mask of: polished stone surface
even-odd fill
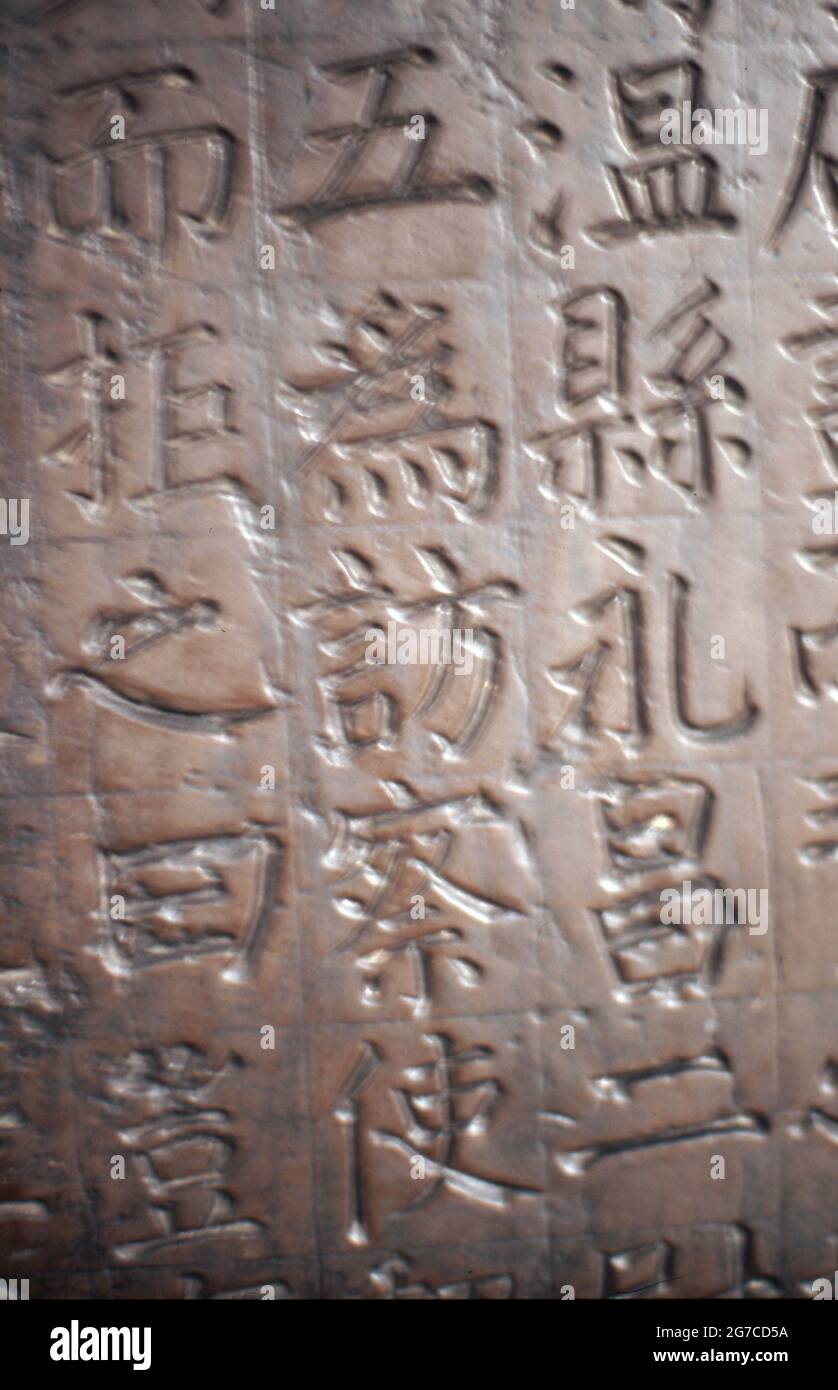
[[[838,616],[838,291],[838,7],[799,0],[279,0],[4,0],[0,230],[3,331],[0,943],[0,1277],[29,1277],[32,1297],[452,1298],[805,1297],[838,1263]],[[392,626],[391,662],[369,661],[370,633]],[[675,140],[661,140],[663,109],[681,115]],[[453,631],[449,665],[433,661],[434,644]]]

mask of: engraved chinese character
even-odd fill
[[[303,381],[284,381],[280,394],[281,403],[297,417],[301,434],[310,442],[295,467],[325,520],[345,525],[356,517],[381,521],[406,510],[413,514],[426,511],[436,496],[456,517],[464,519],[483,513],[496,491],[499,460],[499,431],[484,419],[451,415],[445,406],[453,390],[444,370],[453,350],[443,337],[447,314],[439,304],[404,303],[387,292],[379,292],[355,315],[342,323],[342,341],[326,343],[321,351],[328,363],[324,372]]]
[[[226,960],[221,978],[238,981],[247,977],[258,959],[271,925],[282,860],[282,846],[273,836],[254,830],[243,833],[152,842],[134,850],[100,850],[102,897],[99,932],[93,949],[110,971],[124,975],[165,962],[191,961],[208,956],[219,956]]]
[[[341,763],[366,747],[392,748],[404,723],[414,717],[430,728],[432,740],[445,758],[460,758],[469,752],[486,726],[501,693],[506,658],[503,636],[483,622],[493,605],[517,600],[519,588],[510,581],[496,579],[473,586],[466,583],[456,562],[441,548],[414,547],[414,553],[430,583],[430,594],[403,599],[379,578],[376,565],[353,550],[333,553],[345,579],[344,589],[325,593],[297,610],[296,621],[314,625],[326,633],[319,646],[330,667],[317,679],[324,706],[324,733],[318,744],[329,760]],[[400,677],[405,667],[412,677]]]
[[[474,929],[519,919],[517,909],[473,890],[452,872],[450,864],[460,839],[467,837],[470,827],[503,825],[503,812],[481,793],[422,803],[404,783],[386,785],[393,804],[385,810],[359,815],[337,811],[332,839],[323,863],[332,876],[331,891],[339,915],[351,923],[350,932],[338,948],[341,954],[352,952],[362,979],[362,1001],[373,1006],[382,1001],[385,977],[406,966],[408,983],[399,996],[415,1017],[427,1016],[433,1005],[436,973],[443,968],[463,988],[472,989],[480,986],[485,971],[475,957]]]
[[[336,155],[321,183],[307,200],[277,209],[274,214],[280,224],[290,229],[307,230],[322,222],[365,210],[444,202],[485,203],[493,197],[493,188],[486,179],[473,175],[444,179],[434,178],[428,168],[439,130],[439,119],[430,112],[416,113],[397,109],[400,69],[430,67],[437,61],[432,51],[418,45],[371,57],[341,61],[323,69],[327,83],[359,91],[360,100],[357,118],[308,132],[307,142],[314,149],[336,150]],[[404,153],[391,177],[370,183],[362,177],[369,153],[382,139]],[[405,128],[417,113],[423,124],[421,138],[409,138]]]
[[[128,72],[59,90],[56,100],[64,106],[90,115],[90,134],[78,152],[58,155],[42,148],[37,165],[37,183],[47,236],[81,249],[108,254],[125,248],[159,256],[179,225],[200,242],[210,242],[226,232],[232,211],[237,169],[237,144],[231,132],[217,124],[177,126],[152,133],[132,133],[145,119],[148,102],[140,99],[149,92],[190,94],[199,82],[188,68],[169,66],[137,73]],[[102,119],[113,105],[132,117],[132,132],[122,139],[113,141],[108,123]],[[145,190],[141,211],[129,211],[128,191],[138,185]],[[194,188],[197,169],[201,184],[200,198],[184,193],[184,183]]]
[[[620,216],[595,224],[587,233],[597,245],[610,246],[641,237],[651,238],[664,234],[730,230],[736,226],[736,218],[718,204],[718,166],[707,154],[675,149],[645,163],[642,159],[622,169],[610,165],[607,170],[612,196]],[[687,100],[692,106],[698,104],[700,71],[694,63],[686,60],[639,66],[614,72],[611,81],[611,99],[618,131],[628,150],[644,154],[660,144],[661,112]]]
[[[145,1194],[150,1234],[142,1239],[123,1241],[114,1246],[114,1256],[127,1264],[210,1242],[235,1241],[240,1257],[262,1252],[263,1232],[260,1222],[236,1217],[232,1196],[225,1190],[224,1181],[237,1147],[230,1113],[219,1105],[219,1093],[229,1089],[243,1063],[233,1053],[219,1066],[211,1066],[202,1050],[185,1044],[132,1051],[126,1058],[108,1064],[105,1071],[104,1104],[124,1118],[117,1138],[128,1147],[133,1169]]]

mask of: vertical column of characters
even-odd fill
[[[624,1251],[656,1250],[672,1231],[702,1221],[772,1223],[773,1017],[760,1024],[772,1063],[764,1085],[747,1085],[754,1031],[726,1002],[770,988],[773,970],[758,764],[766,749],[763,598],[759,569],[747,560],[761,548],[760,498],[749,400],[750,338],[741,175],[758,164],[746,144],[755,124],[723,115],[739,82],[725,20],[716,6],[622,5],[588,6],[541,7],[533,31],[518,39],[510,16],[510,142],[518,157],[513,239],[526,485],[530,497],[537,576],[527,646],[535,748],[522,777],[532,799],[536,852],[552,929],[542,935],[543,1141],[548,1152],[555,1289],[575,1285],[566,1243],[596,1254],[608,1232]],[[620,1296],[643,1279],[594,1281],[598,1296]],[[726,1254],[712,1276],[721,1286],[736,1282]],[[615,1082],[626,1064],[632,1083]]]
[[[269,591],[280,547],[260,418],[255,351],[249,335],[256,295],[251,198],[249,76],[244,6],[194,3],[162,30],[159,12],[141,7],[117,31],[91,41],[97,5],[67,7],[20,47],[31,104],[20,114],[21,184],[30,200],[24,228],[37,397],[32,424],[50,545],[41,610],[47,645],[43,690],[50,709],[51,810],[62,905],[50,929],[50,948],[77,969],[94,1007],[80,1015],[72,1048],[76,1116],[61,1135],[85,1134],[80,1180],[97,1194],[97,1219],[85,1232],[99,1291],[214,1297],[232,1288],[285,1288],[275,1266],[281,1240],[269,1186],[277,1164],[298,1173],[304,1165],[288,1136],[301,1106],[294,1049],[278,1050],[276,1034],[295,1020],[295,947],[285,908],[288,884],[282,649]],[[283,1099],[272,1126],[258,1062],[281,1051],[275,1087]],[[309,1232],[304,1219],[289,1222],[286,1250],[304,1256]]]
[[[534,982],[532,869],[517,808],[504,785],[525,745],[520,656],[521,565],[514,523],[515,468],[509,447],[512,396],[502,242],[501,183],[488,20],[473,16],[468,46],[451,40],[441,7],[431,5],[414,31],[376,9],[373,41],[360,15],[333,37],[315,11],[294,73],[276,77],[277,102],[267,102],[266,148],[288,156],[269,162],[273,185],[270,240],[277,264],[276,419],[295,522],[293,591],[287,607],[303,691],[294,757],[306,804],[299,828],[310,878],[301,897],[320,1245],[325,1289],[397,1297],[405,1287],[435,1297],[473,1266],[470,1242],[480,1242],[480,1288],[509,1288],[537,1277],[529,1241],[541,1232],[540,1179],[528,1141],[536,1081],[531,1039],[521,1017]],[[280,91],[295,116],[290,137],[279,116]],[[522,1249],[498,1255],[492,1242],[520,1236]]]

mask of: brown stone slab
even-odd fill
[[[3,317],[0,702],[0,1279],[28,1278],[32,1299],[457,1300],[810,1297],[838,1260],[832,1177],[838,1132],[838,955],[833,924],[838,857],[836,308],[834,159],[838,119],[836,7],[769,0],[524,0],[385,5],[379,0],[6,1],[2,21],[0,227]]]

